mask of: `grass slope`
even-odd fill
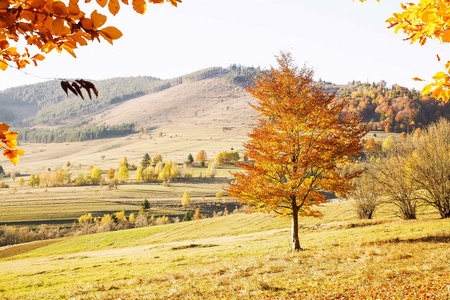
[[[375,221],[357,221],[352,215],[350,202],[329,204],[322,208],[325,219],[303,219],[304,225],[301,230],[301,244],[307,250],[296,254],[289,251],[289,220],[268,215],[256,214],[247,215],[241,214],[211,219],[77,237],[63,240],[32,251],[0,260],[0,295],[2,299],[258,299],[429,299],[447,299],[450,295],[450,276],[448,244],[450,240],[450,228],[448,220],[438,220],[435,213],[422,215],[422,220],[403,221],[381,212]]]

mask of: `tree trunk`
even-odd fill
[[[292,243],[293,251],[298,251],[303,250],[300,246],[298,235],[298,208],[294,207],[292,209]]]

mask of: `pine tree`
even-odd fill
[[[145,169],[146,168],[150,165],[151,161],[151,158],[148,153],[145,153],[145,154],[141,162],[141,166]]]
[[[187,160],[191,165],[193,163],[194,159],[191,153],[190,153],[187,158]]]

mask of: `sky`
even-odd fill
[[[275,55],[283,51],[291,52],[298,65],[305,65],[315,70],[315,78],[339,84],[345,84],[352,81],[377,82],[384,80],[390,85],[395,83],[410,88],[421,89],[425,83],[412,81],[413,76],[428,79],[444,67],[436,60],[436,53],[446,62],[449,58],[445,50],[448,46],[433,42],[421,46],[409,43],[402,34],[395,34],[393,29],[388,29],[385,20],[395,12],[399,12],[401,1],[393,0],[369,0],[365,3],[349,0],[185,0],[176,8],[167,3],[162,5],[148,5],[145,16],[137,14],[128,6],[123,6],[117,16],[108,15],[108,22],[122,31],[124,36],[111,45],[105,41],[92,43],[76,50],[77,59],[64,52],[60,54],[54,51],[37,67],[31,66],[24,70],[27,74],[11,68],[0,73],[0,89],[35,83],[54,78],[80,78],[94,80],[127,76],[150,76],[167,79],[187,74],[205,68],[216,66],[226,67],[233,64],[266,68],[276,65]]]

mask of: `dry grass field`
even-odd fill
[[[351,211],[351,202],[329,203],[321,209],[326,216],[322,219],[302,219],[301,244],[305,251],[291,254],[289,240],[289,220],[271,215],[253,214],[239,214],[188,222],[83,236],[66,239],[20,254],[20,246],[16,250],[18,255],[6,257],[0,260],[0,293],[2,299],[447,299],[450,295],[450,254],[448,246],[450,239],[450,228],[448,220],[440,220],[435,213],[421,214],[419,221],[402,221],[381,211],[373,221],[357,221]]]

